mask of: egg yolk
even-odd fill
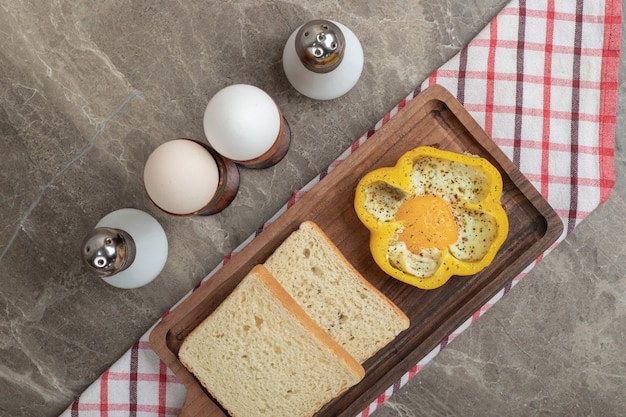
[[[396,219],[404,223],[404,229],[399,236],[399,240],[405,242],[409,250],[414,253],[419,253],[421,249],[435,248],[441,249],[456,242],[458,238],[458,227],[450,207],[446,201],[439,197],[431,195],[420,195],[407,200],[400,206],[396,215]]]

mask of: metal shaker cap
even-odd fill
[[[112,228],[103,227],[96,228],[83,240],[82,247],[82,257],[87,266],[103,278],[111,276],[128,268],[134,260],[136,251],[134,240],[127,232]]]
[[[305,67],[310,70],[317,73],[326,73],[331,71],[337,67],[341,62],[343,58],[345,47],[345,38],[343,33],[339,27],[333,22],[326,20],[319,19],[310,21],[301,27],[295,37],[296,46],[296,53]]]

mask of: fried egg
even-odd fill
[[[496,219],[491,214],[467,206],[480,203],[488,194],[491,186],[489,179],[480,170],[456,161],[430,157],[423,157],[414,162],[412,169],[411,181],[413,193],[408,193],[385,182],[380,181],[370,184],[365,193],[365,207],[378,221],[396,225],[395,233],[387,252],[388,261],[393,267],[420,278],[428,278],[436,272],[441,262],[443,252],[446,248],[453,257],[461,261],[473,262],[482,259],[487,253],[496,237],[498,226]]]

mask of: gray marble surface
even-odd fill
[[[303,186],[468,41],[508,2],[504,0],[426,0],[375,2],[232,1],[134,2],[60,0],[49,2],[20,2],[0,0],[0,277],[0,416],[56,416],[215,265],[287,201],[293,190]],[[610,200],[591,215],[565,241],[477,323],[448,346],[424,371],[376,412],[376,416],[618,416],[626,411],[626,273],[626,226],[622,219],[626,196],[624,135],[626,119],[619,113],[616,137],[616,185]],[[202,113],[211,95],[232,83],[250,83],[262,88],[275,98],[293,128],[294,138],[288,155],[278,166],[262,171],[241,170],[241,189],[231,207],[212,217],[171,218],[155,210],[143,191],[142,170],[147,156],[158,144],[175,137],[203,138]],[[116,289],[91,276],[79,260],[81,240],[105,213],[130,206],[151,213],[164,226],[170,242],[170,255],[161,276],[144,288],[126,291]],[[352,28],[366,48],[366,63],[360,83],[347,95],[331,102],[316,102],[296,94],[282,73],[281,56],[284,41],[298,25],[317,17],[330,17]],[[626,107],[623,77],[620,86],[620,112]]]

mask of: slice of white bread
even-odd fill
[[[307,315],[262,265],[257,264],[220,306],[189,334],[183,342],[178,355],[182,364],[189,369],[218,402],[234,417],[280,417],[311,416],[329,401],[363,378],[364,371],[361,365],[357,362]]]
[[[402,331],[408,328],[410,323],[408,317],[391,301],[360,274],[348,261],[323,231],[314,222],[306,221],[283,242],[264,264],[270,272],[309,315],[358,361],[363,363],[391,341]]]

